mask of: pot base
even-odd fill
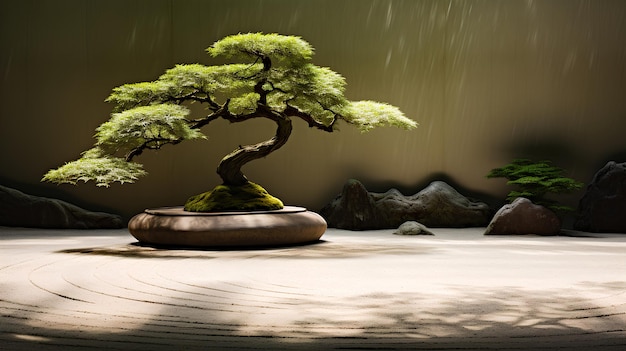
[[[182,207],[171,207],[145,210],[144,212],[133,217],[128,224],[129,232],[141,243],[155,245],[189,247],[237,247],[276,246],[308,243],[318,241],[324,233],[327,227],[325,220],[318,214],[301,207],[286,206],[282,210],[268,211],[234,212],[215,212],[205,213],[184,211]]]

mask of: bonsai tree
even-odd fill
[[[534,203],[548,208],[555,212],[572,211],[571,207],[559,204],[558,201],[547,199],[545,196],[550,193],[556,194],[567,193],[581,188],[583,184],[572,179],[562,175],[563,169],[551,165],[549,161],[534,162],[528,159],[515,159],[511,163],[500,168],[492,169],[487,175],[488,178],[496,178],[500,177],[508,179],[507,184],[517,186],[518,190],[513,190],[508,194],[507,199],[510,202],[519,197],[527,198]]]
[[[240,146],[222,159],[216,170],[224,183],[210,191],[190,198],[184,208],[189,211],[260,210],[283,208],[282,202],[268,194],[264,189],[248,180],[240,169],[247,163],[266,156],[280,148],[287,142],[292,130],[292,118],[301,118],[310,127],[333,133],[339,120],[354,125],[364,132],[379,126],[395,126],[407,129],[415,128],[418,124],[408,118],[397,108],[388,104],[369,101],[349,101],[344,97],[345,81],[341,75],[328,68],[317,66],[311,63],[313,49],[310,44],[298,37],[273,34],[249,33],[229,36],[214,43],[207,51],[211,56],[239,60],[235,63],[213,66],[197,64],[182,64],[168,70],[155,81],[127,84],[115,88],[105,101],[115,104],[111,118],[96,129],[94,148],[84,152],[80,158],[47,173],[42,180],[58,183],[71,183],[93,181],[99,186],[108,187],[112,182],[131,183],[147,173],[135,159],[146,150],[157,150],[168,144],[174,145],[186,140],[207,138],[199,129],[220,118],[235,124],[256,118],[267,118],[276,124],[276,133],[271,139],[252,145]],[[196,117],[190,116],[189,102],[203,104],[207,113]]]

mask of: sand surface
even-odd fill
[[[529,236],[483,236],[484,228],[454,229],[432,229],[434,236],[396,236],[389,230],[356,232],[328,229],[320,243],[306,246],[247,250],[168,250],[139,246],[126,230],[42,230],[0,227],[0,350],[423,350],[626,350],[626,235],[569,232],[572,236],[547,237]]]

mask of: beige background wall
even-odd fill
[[[232,126],[220,121],[203,129],[210,140],[179,145],[139,157],[150,175],[135,184],[101,189],[89,184],[76,186],[39,184],[40,177],[48,170],[75,158],[92,144],[94,129],[108,118],[111,106],[103,102],[113,87],[126,83],[154,79],[176,63],[215,63],[203,50],[227,34],[262,31],[299,35],[316,47],[315,64],[330,67],[346,77],[350,99],[371,99],[393,103],[421,125],[409,132],[384,127],[364,135],[347,125],[331,134],[309,129],[299,121],[288,144],[264,160],[249,164],[244,170],[247,176],[290,204],[318,209],[336,195],[347,178],[359,178],[371,189],[380,191],[394,185],[411,194],[435,174],[446,174],[461,188],[502,199],[508,191],[503,180],[485,180],[485,173],[519,156],[547,159],[568,170],[568,175],[586,183],[607,160],[626,161],[626,2],[619,0],[588,1],[572,0],[445,1],[325,0],[313,1],[277,0],[165,0],[39,1],[7,0],[0,2],[0,183],[41,195],[53,195],[95,208],[131,215],[147,207],[183,204],[188,196],[208,190],[220,181],[214,171],[220,158],[238,145],[270,138],[274,127],[260,120]],[[575,206],[581,192],[563,199]]]

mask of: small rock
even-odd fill
[[[561,223],[559,219],[555,213],[543,206],[533,204],[529,199],[523,198],[518,198],[512,202],[502,207],[495,215],[486,230],[485,235],[521,235],[525,234],[548,235],[558,235],[560,231]]]
[[[429,231],[427,227],[420,223],[415,221],[407,221],[399,226],[397,230],[392,234],[401,235],[435,235],[430,231]]]

